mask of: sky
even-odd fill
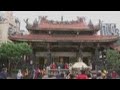
[[[50,20],[53,20],[58,21],[56,20],[60,21],[61,20],[61,16],[63,16],[65,21],[68,20],[66,21],[76,20],[78,15],[80,17],[85,17],[87,22],[91,19],[93,23],[93,24],[97,24],[99,21],[100,18],[104,23],[116,23],[118,29],[120,29],[120,11],[13,11],[13,15],[18,18],[19,18],[19,19],[21,22],[21,30],[26,30],[25,25],[26,25],[23,19],[25,19],[29,18],[29,22],[32,23],[35,18],[38,18],[38,16],[48,16],[49,21]]]

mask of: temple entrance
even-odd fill
[[[88,57],[83,57],[83,62],[89,66],[89,61]]]
[[[43,68],[44,67],[44,63],[45,61],[44,57],[39,57],[39,61],[38,64],[40,68]]]
[[[69,57],[59,57],[60,62],[65,63],[63,64],[68,63],[69,63]]]
[[[62,62],[65,63],[69,63],[67,64],[72,63],[73,63],[77,62],[77,58],[75,57],[54,57],[53,60],[53,62],[58,63]]]
[[[54,57],[53,62],[58,63],[69,63],[69,57]]]

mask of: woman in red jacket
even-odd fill
[[[77,75],[76,78],[77,79],[88,79],[88,76],[86,75],[84,69],[83,71],[82,69],[81,74]]]
[[[69,66],[66,62],[64,67],[65,69],[69,69]]]
[[[51,64],[51,69],[56,69],[56,64],[53,62],[52,66]]]
[[[56,67],[57,68],[56,64],[53,62],[52,66],[51,64],[51,69],[53,69],[53,75],[55,72]]]

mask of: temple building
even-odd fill
[[[76,62],[78,57],[81,57],[85,63],[89,65],[91,62],[93,65],[93,66],[95,65],[97,61],[101,58],[104,59],[105,57],[104,52],[105,54],[105,50],[115,43],[118,39],[118,36],[108,36],[110,35],[105,36],[97,35],[97,33],[100,29],[100,25],[93,25],[92,21],[90,19],[90,22],[88,24],[85,20],[85,18],[77,17],[77,20],[69,21],[63,21],[63,17],[62,16],[61,21],[57,21],[49,20],[48,21],[47,16],[42,16],[38,19],[40,20],[35,20],[32,25],[28,22],[28,19],[25,20],[27,30],[31,33],[28,35],[18,35],[10,36],[9,39],[15,42],[26,42],[30,45],[31,45],[33,49],[34,59],[37,64],[43,64],[55,62],[57,63],[61,62],[66,63],[72,63]]]

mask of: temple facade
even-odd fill
[[[38,18],[40,19],[39,20],[35,20],[32,25],[28,22],[28,19],[25,20],[27,30],[31,33],[28,35],[16,35],[8,37],[11,38],[9,39],[15,42],[26,42],[30,45],[32,46],[33,50],[34,57],[34,61],[38,64],[43,64],[41,65],[48,64],[49,64],[53,62],[58,63],[62,62],[63,63],[73,63],[77,61],[79,56],[80,57],[81,57],[86,64],[89,65],[92,63],[94,67],[97,63],[99,63],[100,59],[105,59],[105,53],[106,49],[110,47],[112,45],[118,40],[118,36],[105,36],[97,35],[97,31],[98,32],[100,28],[100,24],[98,22],[98,25],[93,25],[92,21],[90,19],[90,22],[88,24],[85,20],[85,18],[81,17],[77,17],[77,20],[75,21],[63,21],[63,19],[60,20],[62,21],[57,21],[49,20],[48,21],[47,16],[42,16]]]

